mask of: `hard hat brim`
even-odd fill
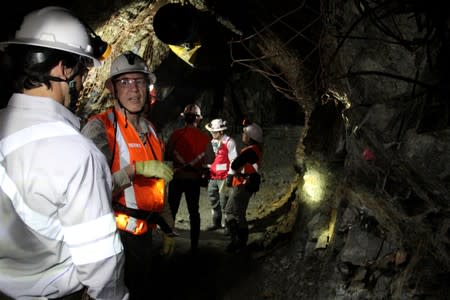
[[[8,46],[14,44],[18,45],[35,46],[63,51],[64,52],[72,53],[78,55],[92,59],[94,67],[98,67],[102,65],[102,62],[92,56],[86,54],[86,52],[81,49],[71,48],[73,49],[68,49],[67,45],[63,44],[59,47],[57,42],[52,42],[46,43],[45,41],[32,39],[12,39],[14,40],[0,42],[0,50],[2,50]]]
[[[226,125],[225,127],[217,128],[215,129],[211,127],[207,124],[206,126],[205,124],[205,128],[209,131],[212,132],[216,132],[225,130],[227,129]]]

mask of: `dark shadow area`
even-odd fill
[[[169,259],[164,259],[160,258],[154,261],[154,278],[149,280],[149,299],[184,300],[204,300],[225,299],[226,292],[245,278],[249,278],[255,267],[255,262],[249,252],[245,252],[237,254],[229,254],[224,251],[229,239],[220,232],[210,232],[202,231],[200,235],[200,242],[198,251],[194,254],[189,251],[190,243],[188,230],[176,229],[180,235],[176,238],[176,248],[173,256]]]

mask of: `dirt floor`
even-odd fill
[[[149,297],[149,299],[194,300],[202,300],[225,299],[226,291],[235,286],[240,277],[251,272],[253,261],[250,252],[235,254],[226,253],[225,248],[229,241],[229,237],[224,235],[223,230],[211,231],[204,231],[211,222],[210,209],[205,189],[202,188],[201,205],[201,231],[198,251],[193,255],[190,251],[189,226],[189,217],[183,200],[178,213],[176,223],[176,230],[179,235],[176,239],[176,250],[170,259],[155,260],[155,270],[158,274],[158,279],[153,281],[153,286],[157,287],[156,298]]]
[[[211,211],[206,189],[202,187],[200,201],[201,229],[198,252],[194,255],[190,253],[189,226],[189,217],[186,205],[183,197],[177,214],[175,227],[179,235],[176,239],[176,247],[173,256],[169,259],[156,261],[155,267],[158,277],[154,282],[154,287],[158,287],[158,296],[153,299],[194,300],[225,300],[244,299],[239,296],[247,294],[239,290],[243,282],[251,282],[251,279],[260,267],[260,261],[258,257],[261,253],[255,250],[251,244],[247,251],[239,254],[229,254],[225,250],[230,238],[224,235],[223,230],[209,232],[204,229],[211,224]],[[295,157],[296,146],[300,136],[301,127],[286,127],[282,126],[265,130],[266,140],[262,173],[262,184],[261,189],[250,201],[247,213],[250,229],[249,244],[266,231],[264,226],[269,226],[275,220],[264,220],[263,225],[256,228],[255,221],[263,209],[269,206],[285,193],[295,173],[293,166]],[[235,136],[238,143],[240,136]],[[280,148],[281,143],[284,147]]]

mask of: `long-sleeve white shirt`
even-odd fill
[[[13,94],[7,107],[0,112],[0,291],[16,299],[32,299],[38,297],[56,298],[75,292],[86,286],[90,297],[97,299],[128,299],[128,293],[123,280],[123,249],[117,230],[111,207],[111,177],[108,165],[103,155],[91,141],[79,133],[79,120],[62,105],[49,98],[28,96],[23,94]]]

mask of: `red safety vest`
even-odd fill
[[[174,130],[170,136],[167,144],[166,151],[169,154],[170,158],[173,162],[175,173],[174,177],[193,177],[200,176],[199,172],[202,168],[206,150],[210,139],[210,137],[199,129],[195,127],[185,127]]]
[[[258,158],[257,162],[253,164],[247,163],[240,169],[242,170],[237,170],[237,174],[242,174],[246,175],[258,172],[258,170],[260,167],[262,159],[262,152],[259,146],[258,146],[254,144],[243,148],[241,151],[241,153],[251,148],[256,154]],[[233,176],[232,186],[236,186],[246,184],[247,178],[248,180],[248,176]]]
[[[114,153],[114,157],[111,168],[112,173],[113,173],[137,161],[154,160],[163,160],[164,145],[157,135],[155,129],[151,123],[147,121],[148,128],[147,141],[144,145],[134,127],[129,123],[125,126],[127,122],[122,113],[115,112],[111,109],[92,117],[102,121],[105,127],[108,138],[109,146]],[[113,200],[128,208],[136,210],[142,210],[150,212],[159,212],[164,208],[165,194],[165,181],[162,179],[148,178],[138,175],[134,177],[132,185],[124,190],[117,196]],[[138,235],[142,234],[148,231],[148,226],[147,222],[127,215],[119,211],[116,211],[116,222],[119,229]],[[115,122],[117,122],[117,130],[115,130]]]
[[[220,145],[217,151],[214,162],[211,164],[210,171],[211,175],[211,179],[217,179],[221,180],[226,179],[230,165],[230,162],[228,156],[228,149],[227,145],[231,137],[227,137],[222,140]]]

